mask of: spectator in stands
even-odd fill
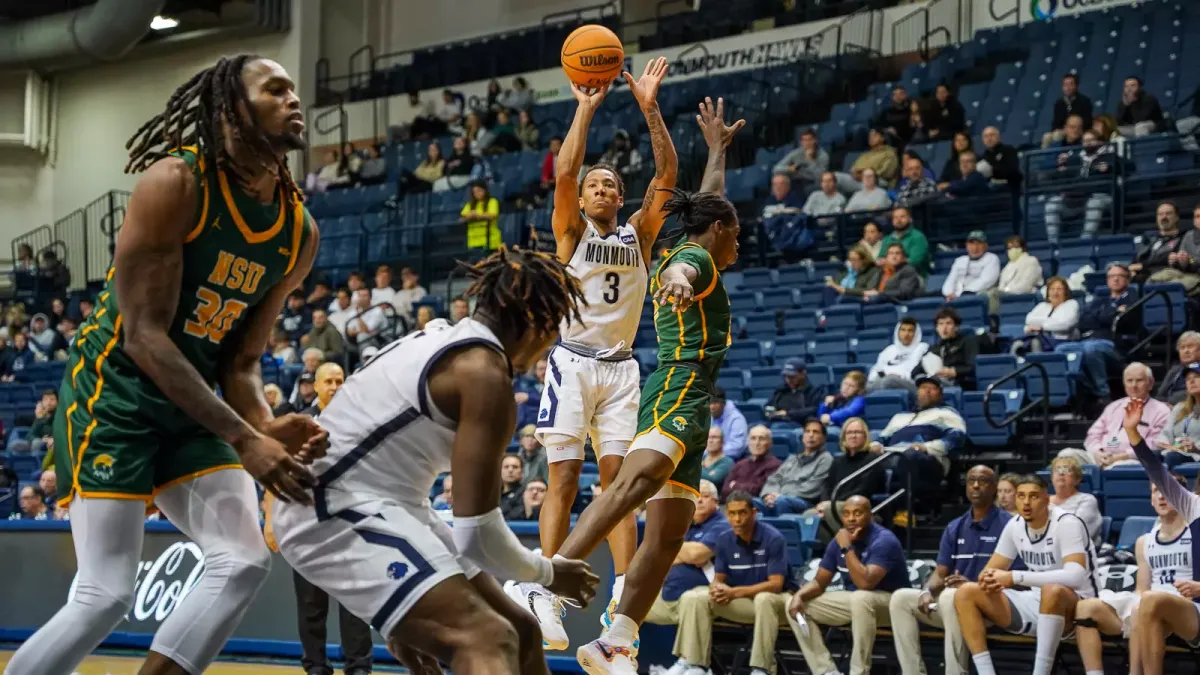
[[[863,299],[868,302],[882,302],[899,303],[908,301],[919,297],[924,289],[924,282],[916,267],[908,263],[906,251],[903,244],[894,242],[887,246],[887,253],[881,266],[882,270],[878,287],[863,292]]]
[[[994,184],[1000,183],[1009,186],[1014,193],[1018,191],[1023,177],[1020,168],[1020,164],[1017,150],[1013,146],[1002,143],[1000,132],[995,126],[989,126],[982,132],[982,139],[985,150],[982,160],[978,164],[979,171]]]
[[[1007,262],[1002,269],[997,290],[998,294],[1017,294],[1032,293],[1043,284],[1042,268],[1039,260],[1035,256],[1028,252],[1028,246],[1022,236],[1013,234],[1009,236],[1006,241]]]
[[[27,243],[22,243],[18,245],[17,259],[13,261],[12,265],[13,271],[26,272],[36,272],[38,265],[31,246]]]
[[[344,338],[346,335],[346,329],[348,322],[359,312],[353,308],[351,290],[343,286],[337,290],[336,296],[327,313],[329,322],[336,328]]]
[[[1129,77],[1124,81],[1122,97],[1117,109],[1116,118],[1121,134],[1128,137],[1144,136],[1156,133],[1165,125],[1165,116],[1157,98],[1144,90],[1142,78],[1138,77]]]
[[[41,263],[38,268],[38,274],[40,278],[39,292],[48,292],[54,295],[64,295],[70,285],[70,272],[67,266],[59,260],[56,252],[52,249],[47,248],[41,252]]]
[[[331,149],[326,152],[325,163],[316,173],[314,178],[310,173],[309,182],[314,191],[322,191],[332,188],[350,184],[352,177],[347,171],[345,163],[335,149]]]
[[[1177,260],[1177,256],[1183,237],[1179,227],[1179,216],[1177,208],[1172,202],[1163,202],[1158,205],[1156,215],[1157,233],[1143,236],[1143,245],[1136,255],[1134,262],[1129,267],[1130,271],[1135,274],[1138,280],[1155,282],[1160,281],[1176,281],[1177,271],[1171,268],[1171,262]]]
[[[820,189],[810,193],[803,207],[803,213],[811,217],[834,215],[842,213],[846,205],[846,199],[838,190],[838,182],[834,172],[826,172],[821,176]],[[821,224],[832,226],[836,221],[831,219]]]
[[[452,475],[448,474],[443,478],[441,490],[443,490],[432,500],[432,507],[436,510],[443,511],[452,510],[453,502],[452,481]]]
[[[966,129],[966,115],[964,107],[950,91],[949,86],[943,83],[938,85],[935,91],[935,97],[929,114],[925,116],[929,138],[936,141],[950,136]]]
[[[390,266],[381,263],[376,269],[374,277],[375,285],[371,290],[371,302],[372,306],[386,303],[391,304],[395,294],[395,290],[392,286],[392,274]]]
[[[462,137],[456,137],[453,142],[452,155],[445,160],[443,167],[443,175],[433,183],[433,192],[439,192],[460,189],[466,187],[470,182],[477,160],[470,150],[468,141]]]
[[[939,189],[947,199],[954,199],[971,197],[984,196],[990,193],[990,188],[987,180],[977,167],[977,157],[973,151],[964,151],[959,154],[959,174],[963,177],[953,181],[939,183]]]
[[[911,124],[911,109],[913,104],[903,86],[897,85],[892,90],[890,103],[878,112],[873,122],[874,126],[884,130],[893,144],[901,146],[909,142],[913,135],[914,130]]]
[[[941,172],[939,179],[939,186],[963,179],[960,161],[961,154],[965,152],[974,152],[970,136],[965,132],[958,132],[953,135],[951,152]]]
[[[996,504],[996,473],[987,466],[975,465],[966,474],[966,495],[971,509],[952,521],[942,533],[934,570],[921,590],[905,588],[894,591],[891,597],[889,610],[892,632],[901,671],[906,674],[927,672],[921,654],[918,622],[946,630],[944,635],[946,672],[955,675],[968,672],[968,654],[959,627],[954,604],[954,595],[964,583],[975,582],[994,551],[1000,535],[1011,517]]]
[[[850,418],[862,416],[865,409],[866,375],[861,371],[855,370],[846,374],[841,383],[838,394],[826,396],[818,408],[819,419],[822,424],[840,429],[843,423]]]
[[[285,398],[281,389],[277,384],[269,383],[264,386],[264,397],[274,416],[279,417],[290,413],[295,412],[288,400]]]
[[[1050,519],[1061,514],[1051,507],[1046,483],[1036,475],[1022,477],[1016,493],[1022,519],[1010,520],[1001,535],[995,551],[976,583],[962,584],[954,597],[961,630],[979,675],[997,675],[987,644],[987,621],[1010,632],[1037,637],[1034,674],[1047,675],[1052,672],[1056,652],[1064,632],[1066,617],[1071,617],[1081,594],[1095,594],[1095,580],[1091,571],[1094,554],[1086,529],[1078,519],[1064,518],[1056,520],[1053,550],[1040,549],[1038,565],[1027,559],[1025,564],[1043,571],[1012,571],[1011,566],[1021,553],[1019,540],[1038,536],[1050,527]],[[1015,585],[1033,587],[1029,590],[1014,590]]]
[[[929,350],[928,344],[922,341],[922,331],[916,319],[910,316],[904,316],[897,324],[894,331],[893,343],[881,351],[868,374],[868,391],[876,391],[888,389],[906,389],[914,396],[917,392],[913,378],[915,372],[923,372],[923,361]]]
[[[1057,344],[1054,351],[1060,353],[1075,353],[1080,355],[1084,385],[1100,404],[1108,401],[1110,393],[1108,381],[1109,374],[1123,367],[1123,360],[1117,350],[1119,344],[1124,344],[1141,329],[1141,309],[1125,314],[1127,307],[1137,300],[1129,288],[1131,275],[1127,266],[1121,263],[1108,263],[1106,270],[1106,280],[1109,296],[1096,295],[1081,312],[1079,324],[1080,341]],[[1119,313],[1124,317],[1118,325],[1119,334],[1113,334],[1113,323]]]
[[[65,352],[67,345],[61,336],[50,326],[48,317],[44,314],[39,313],[34,315],[31,320],[29,333],[30,345],[40,357],[46,360],[57,360],[61,352]]]
[[[1096,464],[1103,468],[1108,468],[1120,462],[1135,461],[1133,449],[1123,428],[1124,411],[1127,403],[1132,399],[1144,401],[1143,414],[1139,429],[1145,439],[1157,439],[1170,420],[1171,406],[1149,397],[1153,389],[1153,375],[1149,367],[1139,362],[1133,362],[1126,367],[1124,373],[1124,384],[1126,396],[1109,403],[1088,430],[1085,440],[1086,453],[1072,452],[1069,448],[1061,453],[1076,457],[1081,462]]]
[[[555,171],[555,166],[558,154],[561,148],[563,141],[562,137],[556,135],[550,139],[547,152],[543,159],[541,175],[540,192],[540,196],[544,197],[548,193],[553,190],[556,182]]]
[[[826,283],[832,291],[839,295],[847,295],[861,298],[866,291],[878,288],[882,273],[881,268],[875,264],[874,258],[863,243],[859,242],[848,251],[845,266],[836,279],[828,278]]]
[[[529,478],[526,482],[522,499],[523,511],[522,516],[516,520],[534,521],[538,521],[540,517],[540,511],[546,495],[547,489],[547,483],[542,478]]]
[[[1054,243],[1058,242],[1062,217],[1075,217],[1080,211],[1080,202],[1086,201],[1083,205],[1084,218],[1083,237],[1094,237],[1107,211],[1111,209],[1113,199],[1110,194],[1103,192],[1078,192],[1069,190],[1061,194],[1051,197],[1046,203],[1045,219],[1048,239]],[[1099,177],[1112,172],[1120,158],[1114,145],[1101,141],[1094,131],[1089,129],[1083,133],[1081,146],[1077,150],[1063,153],[1058,157],[1058,172],[1064,177],[1076,173],[1080,180]]]
[[[464,109],[463,101],[459,95],[448,88],[442,91],[442,99],[435,111],[436,118],[441,122],[441,128],[431,135],[441,135],[452,128],[460,125]]]
[[[814,237],[807,225],[806,212],[802,210],[808,204],[802,204],[800,197],[792,190],[792,184],[786,174],[776,174],[772,178],[770,195],[766,198],[762,214],[762,224],[775,249],[788,255],[801,255],[812,246]],[[812,193],[820,196],[821,191]],[[840,194],[835,192],[836,196],[841,198]]]
[[[862,173],[863,188],[853,194],[844,208],[844,212],[881,211],[887,209],[891,206],[892,202],[887,190],[879,187],[877,177],[873,169],[865,169]]]
[[[702,460],[701,473],[702,478],[711,482],[718,487],[723,486],[725,480],[734,465],[734,460],[724,452],[724,435],[720,426],[711,426],[708,434],[705,454]]]
[[[903,412],[895,415],[871,446],[873,451],[900,451],[904,457],[893,462],[894,478],[902,486],[910,475],[915,495],[935,494],[950,465],[951,457],[966,443],[966,429],[964,420],[956,410],[944,404],[941,379],[926,376],[917,378],[917,412]]]
[[[910,208],[904,206],[896,206],[891,212],[892,232],[885,237],[881,244],[881,250],[886,253],[888,246],[893,243],[898,243],[902,244],[909,264],[913,265],[923,279],[927,277],[932,267],[932,257],[927,239],[923,233],[914,227]]]
[[[514,398],[517,404],[517,420],[518,426],[538,422],[540,400],[544,389],[548,362],[544,359],[539,359],[531,370],[521,375],[514,384]]]
[[[1067,512],[1075,514],[1082,520],[1097,547],[1102,543],[1102,517],[1097,499],[1092,495],[1078,490],[1083,481],[1082,464],[1075,456],[1058,456],[1051,463],[1051,482],[1055,490],[1050,499],[1053,505]]]
[[[872,261],[878,260],[882,251],[882,246],[883,234],[879,225],[873,221],[869,221],[863,225],[863,235],[858,244],[864,246],[869,253]]]
[[[477,113],[473,111],[465,115],[462,133],[463,138],[467,141],[469,150],[477,158],[482,156],[484,147],[486,129],[484,129],[481,116]]]
[[[334,296],[329,282],[323,279],[319,279],[312,282],[312,289],[306,297],[306,303],[310,309],[323,308],[327,308],[334,300]]]
[[[508,152],[518,152],[522,150],[521,142],[517,135],[517,130],[508,111],[503,110],[496,113],[496,122],[490,129],[485,129],[481,135],[479,145],[482,154],[487,155],[502,154]],[[536,126],[532,129],[536,132]]]
[[[346,336],[361,348],[374,340],[386,323],[386,317],[382,310],[372,306],[370,290],[363,288],[354,292],[354,309],[356,313],[346,324]]]
[[[914,100],[910,104],[908,120],[909,127],[912,133],[909,139],[909,143],[925,143],[930,141],[929,129],[924,120],[924,112],[919,102]]]
[[[839,445],[842,453],[834,458],[824,486],[825,499],[805,514],[823,516],[822,527],[828,531],[828,538],[832,537],[840,525],[833,517],[835,508],[839,514],[844,507],[844,498],[849,495],[874,495],[884,492],[886,474],[882,462],[852,478],[853,474],[863,469],[879,455],[870,451],[870,432],[866,421],[859,417],[852,417],[844,422],[840,430]],[[834,491],[839,485],[838,496],[843,497],[835,504],[830,504]]]
[[[505,520],[521,520],[524,516],[524,507],[523,500],[524,488],[523,461],[520,454],[506,454],[501,461],[501,493],[500,506],[502,514]]]
[[[444,176],[446,161],[442,156],[441,145],[436,142],[431,142],[427,149],[427,157],[411,172],[412,180],[406,180],[402,176],[402,183],[405,193],[418,193],[431,191],[438,180]]]
[[[809,191],[820,182],[823,174],[829,170],[829,156],[827,152],[819,147],[816,133],[812,128],[807,128],[800,134],[800,147],[789,152],[774,166],[773,173],[777,175],[785,175],[791,180],[799,182],[801,191]]]
[[[59,324],[66,315],[66,308],[64,300],[60,297],[56,297],[51,300],[50,307],[50,325],[57,330]]]
[[[400,273],[402,287],[394,292],[391,302],[396,311],[411,321],[414,315],[413,308],[414,304],[424,298],[427,294],[426,289],[420,285],[419,275],[413,268],[405,266]]]
[[[530,110],[521,110],[518,115],[518,122],[515,133],[521,144],[521,150],[528,151],[535,151],[538,149],[539,131],[537,126],[533,119]]]
[[[931,372],[925,371],[948,386],[958,386],[967,390],[975,390],[975,361],[979,352],[978,340],[973,332],[961,330],[962,319],[953,306],[942,306],[935,315],[935,327],[939,340],[930,348],[929,355],[936,357],[941,366]]]
[[[363,273],[357,270],[349,272],[347,279],[346,286],[352,294],[361,288],[367,288]]]
[[[907,565],[900,542],[893,533],[873,521],[870,502],[865,496],[855,495],[847,499],[842,510],[843,525],[826,549],[813,580],[807,583],[793,596],[787,611],[788,620],[811,672],[815,674],[838,672],[823,639],[824,626],[850,626],[853,637],[850,660],[851,675],[865,675],[871,671],[872,653],[878,627],[890,625],[889,608],[891,592],[910,586]],[[826,592],[827,586],[840,571],[845,590]],[[802,628],[793,617],[801,613],[808,624]]]
[[[90,296],[84,296],[79,299],[79,314],[82,321],[86,321],[92,314],[94,310],[94,302]],[[19,305],[14,305],[9,307],[7,314],[11,325],[15,323],[18,327],[23,326],[24,322],[23,306]],[[13,320],[14,314],[20,318]]]
[[[647,622],[662,625],[677,625],[680,619],[680,598],[686,591],[709,586],[708,565],[712,562],[720,535],[732,528],[721,510],[717,485],[706,479],[702,479],[692,519],[683,543],[664,581],[660,592],[646,618]],[[681,660],[676,663],[678,670],[671,674],[686,673],[689,664]]]
[[[997,484],[997,506],[1011,516],[1018,515],[1016,504],[1016,487],[1020,479],[1020,475],[1010,472],[1001,475]]]
[[[681,594],[678,607],[679,625],[676,643],[676,654],[687,667],[677,672],[705,672],[709,663],[714,618],[722,618],[736,623],[753,625],[754,634],[749,661],[752,675],[766,675],[775,671],[775,646],[792,587],[787,545],[783,535],[771,525],[759,520],[750,494],[738,489],[726,501],[726,515],[731,528],[717,535],[713,554],[714,578],[708,588],[694,588]]]
[[[1025,318],[1024,331],[1025,335],[1022,340],[1014,342],[1013,354],[1023,355],[1025,351],[1042,352],[1054,351],[1058,344],[1075,339],[1078,329],[1080,314],[1079,304],[1072,296],[1068,281],[1060,276],[1050,277],[1045,287],[1046,299],[1034,307]]]
[[[901,206],[910,207],[921,203],[937,194],[938,188],[936,183],[924,175],[926,170],[920,159],[916,158],[906,157],[904,161],[904,179],[897,195],[896,203]]]
[[[279,321],[280,328],[292,343],[299,344],[300,339],[310,328],[312,324],[312,314],[307,305],[307,295],[300,289],[296,289],[289,294],[286,306],[282,310]]]
[[[868,150],[857,158],[848,174],[840,172],[836,174],[838,189],[848,194],[862,189],[862,173],[867,169],[874,169],[880,183],[885,186],[895,185],[899,172],[899,162],[896,150],[886,143],[886,137],[883,130],[877,128],[870,130],[868,136]]]
[[[316,378],[315,373],[319,365],[319,350],[306,350],[304,357],[304,369],[297,379],[289,402],[295,411],[302,411],[315,403],[316,399],[316,391],[315,386]],[[313,366],[314,354],[318,362]]]
[[[342,335],[329,321],[327,312],[323,309],[317,309],[312,312],[312,326],[308,333],[302,336],[300,343],[303,347],[319,349],[323,352],[325,360],[340,360],[344,347]]]
[[[470,315],[469,304],[465,297],[461,296],[457,296],[451,301],[449,316],[450,323],[455,324]]]
[[[1200,333],[1193,331],[1186,331],[1177,338],[1176,347],[1178,354],[1178,362],[1168,370],[1154,397],[1171,405],[1177,404],[1187,398],[1185,379],[1191,365],[1200,362]]]
[[[433,308],[428,305],[422,305],[417,309],[414,328],[410,332],[416,332],[425,329],[429,322],[436,318]]]
[[[57,479],[55,470],[51,468],[42,470],[38,477],[38,485],[46,496],[44,502],[51,511],[55,510],[57,499]]]
[[[387,180],[387,162],[380,155],[379,149],[374,145],[369,145],[361,151],[362,162],[357,175],[358,184],[365,185],[379,185]]]
[[[38,357],[36,353],[29,345],[28,338],[25,333],[16,333],[12,339],[12,356],[9,366],[14,374],[18,373],[31,367],[38,361]]]
[[[746,453],[747,422],[745,417],[733,402],[727,401],[725,390],[720,387],[715,387],[711,396],[709,405],[712,426],[720,428],[723,438],[723,453],[734,460],[740,459]]]
[[[525,480],[540,479],[544,482],[548,480],[548,466],[545,449],[538,440],[536,436],[536,425],[530,424],[521,428],[519,435],[520,448],[519,453],[523,459]]]
[[[985,294],[998,285],[1001,272],[1001,262],[996,254],[989,252],[986,234],[981,230],[975,230],[969,233],[966,242],[967,254],[956,258],[942,287],[942,294],[947,301],[952,301],[965,295]]]
[[[771,420],[790,420],[801,425],[809,418],[815,416],[818,406],[824,395],[823,389],[812,385],[808,380],[807,366],[803,358],[792,358],[787,360],[781,370],[782,384],[775,390],[764,409],[764,418]]]
[[[271,341],[271,349],[270,356],[274,359],[277,366],[282,366],[299,362],[300,358],[295,347],[294,348],[286,332],[277,328],[272,332]]]
[[[1043,135],[1042,148],[1050,147],[1052,143],[1063,141],[1067,134],[1067,129],[1070,118],[1074,117],[1078,118],[1081,132],[1083,127],[1088,127],[1092,126],[1093,105],[1091,99],[1078,91],[1078,74],[1071,72],[1064,76],[1062,82],[1063,97],[1055,102],[1052,121],[1052,129]]]
[[[639,151],[632,144],[629,133],[623,129],[617,129],[608,147],[601,157],[599,162],[616,168],[626,182],[631,182],[641,170],[642,158]]]
[[[1200,204],[1193,209],[1193,227],[1187,229],[1180,242],[1179,248],[1175,254],[1168,257],[1168,264],[1173,271],[1169,274],[1161,274],[1157,281],[1167,282],[1172,277],[1184,285],[1189,294],[1194,295],[1200,291]]]
[[[1164,462],[1170,470],[1181,464],[1200,460],[1200,363],[1192,362],[1185,369],[1186,374],[1184,378],[1186,388],[1183,399],[1172,407],[1167,423],[1157,438],[1155,447],[1162,452]]]
[[[495,249],[503,245],[500,231],[497,224],[500,212],[499,201],[489,193],[486,182],[478,181],[471,186],[470,198],[461,209],[460,220],[466,224],[467,247],[471,249]]]
[[[409,110],[413,113],[413,120],[409,128],[408,136],[413,139],[430,137],[438,134],[441,123],[436,114],[436,107],[433,101],[422,101],[419,91],[408,91]]]
[[[49,520],[52,515],[46,505],[46,496],[40,486],[31,484],[23,487],[20,492],[20,511],[12,514],[8,520]]]
[[[57,328],[57,329],[69,348],[73,343],[76,336],[77,324],[73,318],[69,317],[63,317]]]
[[[731,470],[722,489],[722,494],[728,499],[729,495],[735,491],[743,491],[758,497],[768,478],[776,472],[781,465],[781,461],[771,453],[772,439],[771,431],[765,425],[757,425],[749,431],[749,454],[737,462]]]
[[[35,407],[35,418],[27,433],[24,443],[27,449],[39,454],[45,451],[53,436],[53,424],[58,402],[57,389],[47,389],[42,392],[40,400]],[[16,441],[8,450],[18,452],[25,451],[18,445],[23,441]]]
[[[754,503],[764,515],[773,516],[804,513],[821,500],[826,479],[832,464],[832,457],[825,448],[826,436],[824,425],[819,420],[809,419],[804,426],[801,451],[788,457],[767,480],[762,489],[760,499]]]
[[[514,78],[513,83],[513,88],[507,91],[501,96],[500,101],[501,105],[511,110],[520,111],[527,111],[533,108],[535,100],[535,95],[524,77],[519,76]]]

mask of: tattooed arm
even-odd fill
[[[643,111],[648,125],[655,165],[655,175],[649,185],[641,207],[629,220],[637,231],[644,262],[648,262],[651,257],[652,247],[666,219],[662,207],[671,195],[670,190],[675,187],[678,170],[678,157],[656,100],[658,89],[668,70],[666,59],[661,57],[648,63],[641,79],[635,82],[631,74],[625,72],[625,77],[639,105]]]
[[[724,195],[726,150],[733,137],[745,124],[745,120],[739,120],[731,126],[726,126],[724,122],[724,105],[723,98],[718,98],[715,110],[711,98],[707,98],[700,105],[700,113],[696,117],[709,149],[708,158],[700,190],[702,192],[713,192]]]
[[[556,158],[554,202],[552,217],[552,226],[557,248],[556,254],[563,263],[569,262],[584,231],[585,223],[580,211],[579,173],[584,161],[588,129],[596,110],[607,94],[608,86],[589,94],[572,83],[571,90],[579,104],[569,130]]]

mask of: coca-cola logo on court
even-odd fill
[[[205,569],[203,554],[197,545],[191,542],[178,542],[171,545],[153,560],[139,562],[135,579],[134,602],[129,615],[124,618],[128,621],[139,622],[149,621],[162,622],[198,583]],[[78,581],[78,573],[72,581],[68,596],[73,597]]]

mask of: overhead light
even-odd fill
[[[154,17],[150,26],[152,30],[160,31],[174,28],[179,25],[179,21],[175,19],[159,15]]]

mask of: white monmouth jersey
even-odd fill
[[[1192,560],[1193,534],[1190,527],[1185,527],[1180,534],[1170,541],[1164,542],[1159,541],[1161,523],[1156,522],[1152,530],[1144,536],[1143,553],[1151,572],[1151,590],[1179,594],[1173,583],[1177,581],[1193,581],[1193,564]]]
[[[560,333],[562,342],[581,346],[597,352],[626,350],[631,348],[637,332],[648,284],[648,270],[643,259],[635,227],[630,222],[620,226],[612,233],[602,236],[592,222],[588,220],[585,230],[568,264],[569,272],[578,279],[587,305],[579,304],[582,321],[563,322]]]
[[[428,396],[427,376],[439,358],[452,349],[474,344],[484,345],[504,354],[501,344],[489,328],[469,317],[452,326],[443,320],[432,321],[423,330],[397,340],[381,350],[369,365],[350,376],[320,416],[321,425],[329,432],[330,446],[327,455],[312,464],[317,480],[313,500],[320,520],[361,504],[384,501],[417,506],[425,505],[437,476],[451,469],[451,449],[457,425],[438,410]]]
[[[1031,532],[1028,523],[1021,517],[1014,517],[1003,530],[994,552],[1013,561],[1019,557],[1030,572],[1041,572],[1059,570],[1064,568],[1063,560],[1068,556],[1081,553],[1085,555],[1085,568],[1088,574],[1088,580],[1082,588],[1075,589],[1080,599],[1095,598],[1099,590],[1096,580],[1095,549],[1086,527],[1078,516],[1050,504],[1048,524],[1045,531],[1041,533]]]

